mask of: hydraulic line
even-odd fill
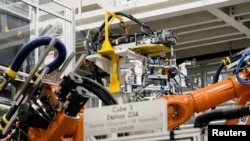
[[[121,15],[128,18],[129,19],[135,22],[143,27],[147,28],[151,34],[152,32],[153,34],[153,29],[152,28],[141,21],[137,19],[131,15],[129,15],[125,13],[119,12],[114,13],[117,15]]]
[[[115,12],[116,15],[120,15],[126,17],[131,20],[137,23],[143,27],[147,28],[150,32],[151,33],[153,33],[153,29],[149,26],[137,19],[131,15],[126,14],[121,12]],[[99,28],[99,32],[96,33],[93,38],[93,42],[95,42],[99,33],[103,30],[105,26],[105,22],[103,22],[101,26]],[[112,17],[113,16],[109,16],[108,19],[109,22],[110,20]]]
[[[225,58],[221,60],[221,64],[219,65],[215,74],[214,77],[213,83],[217,83],[219,78],[219,76],[223,68],[227,65],[231,64],[231,63],[236,61],[240,59],[242,56],[242,54],[246,53],[249,49],[250,48],[247,48],[238,52],[233,55],[232,55],[229,57],[225,57]]]
[[[206,112],[205,112],[201,115],[196,118],[194,123],[194,127],[203,127],[208,125],[206,124],[210,122],[210,121],[226,119],[230,119],[242,117],[246,115],[250,115],[250,107],[244,107],[239,106],[235,107],[232,107],[228,108],[218,109]]]
[[[219,76],[221,72],[225,65],[223,64],[225,63],[221,63],[218,67],[216,72],[214,76],[213,83],[217,83],[219,79]]]
[[[2,82],[0,84],[0,91],[4,90],[7,85],[9,80],[12,79],[16,78],[18,72],[21,66],[25,60],[28,55],[36,48],[45,45],[49,45],[53,38],[49,36],[41,36],[31,41],[26,44],[19,50],[17,54],[13,60],[11,64],[4,73],[4,78]],[[59,68],[66,58],[67,55],[66,48],[63,43],[59,40],[57,40],[54,46],[57,49],[58,53],[57,57],[51,62],[47,65],[42,68],[41,70],[36,70],[39,71],[37,75],[36,73],[35,76],[39,75],[40,72],[42,72],[43,68],[49,68],[48,74],[49,73],[50,73],[56,69]]]
[[[17,54],[12,62],[10,66],[10,69],[15,72],[17,72],[20,68],[25,59],[29,54],[31,52],[36,48],[44,45],[48,45],[52,39],[52,37],[48,36],[42,36],[35,39],[24,45],[21,49]],[[58,55],[52,62],[45,66],[49,68],[49,73],[53,71],[59,67],[63,63],[66,58],[67,53],[66,48],[63,43],[59,40],[58,39],[54,46],[57,50],[58,51]],[[8,72],[7,73],[8,75]]]

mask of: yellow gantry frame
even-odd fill
[[[115,54],[115,50],[114,49],[111,45],[110,41],[109,40],[109,27],[116,18],[120,20],[120,22],[124,22],[123,18],[116,14],[106,10],[105,13],[105,37],[104,41],[102,45],[102,47],[97,53],[103,56],[108,57],[111,59],[112,65],[112,73],[111,71],[110,76],[109,91],[112,93],[116,93],[120,92],[120,84],[118,70],[119,56]],[[108,18],[110,15],[111,17],[110,21],[108,21]]]

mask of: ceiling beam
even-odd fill
[[[203,46],[213,45],[221,43],[230,42],[239,40],[244,39],[246,39],[246,37],[239,37],[231,39],[216,41],[217,42],[212,42],[206,43],[195,45],[190,46],[186,46],[182,48],[173,49],[175,50],[173,51],[178,51],[191,49],[205,47]]]
[[[233,17],[241,16],[245,15],[249,15],[250,13],[249,6],[250,8],[250,3],[243,3],[245,4],[241,4],[230,6],[229,9],[226,10],[229,10],[229,15]]]
[[[225,24],[222,24],[224,25],[211,26],[211,27],[202,28],[188,31],[182,32],[178,32],[178,35],[182,35],[189,34],[197,32],[206,31],[214,29],[218,29],[229,25]]]
[[[235,19],[226,14],[220,10],[215,8],[211,8],[209,9],[208,10],[208,11],[217,17],[221,19],[236,29],[240,32],[244,34],[249,38],[250,38],[250,32],[249,28],[248,28],[239,22],[235,20]]]
[[[188,3],[187,2],[179,3],[176,5],[169,6],[155,7],[155,9],[153,9],[141,12],[139,11],[133,12],[133,16],[145,22],[147,22],[157,20],[164,18],[168,18],[198,12],[203,11],[208,8],[216,8],[228,6],[230,5],[244,3],[249,2],[249,0],[209,0],[209,2],[206,0],[199,0],[197,1],[192,1]],[[82,23],[78,22],[78,26],[77,24],[76,29],[78,31],[92,28],[99,27],[102,23],[104,20],[104,9],[102,13],[98,12],[100,14],[92,15],[82,13],[81,16],[77,16],[76,20],[82,20]],[[99,21],[94,21],[89,23],[88,21],[92,21],[89,19],[84,17],[86,16],[91,18],[103,16],[103,18],[99,18]],[[130,21],[127,19],[125,19],[125,21]],[[114,24],[116,23],[115,21]]]
[[[177,43],[177,45],[181,45],[195,43],[205,41],[216,39],[221,38],[232,36],[236,35],[240,35],[240,33],[238,32],[234,32],[236,33],[230,33],[224,34],[213,36],[211,36],[203,38],[197,38],[193,40],[184,41],[184,42]]]
[[[241,23],[250,21],[250,14],[248,15],[246,15],[238,17],[237,21],[241,22]]]
[[[177,62],[181,62],[185,60],[190,60],[193,58],[197,58],[197,61],[202,61],[206,62],[209,60],[213,60],[211,59],[216,58],[220,60],[224,57],[228,56],[231,54],[233,54],[234,50],[241,50],[247,48],[249,45],[249,39],[240,39],[233,41],[234,40],[230,40],[230,42],[223,42],[204,46],[200,49],[201,48],[192,48],[188,50],[180,50],[176,52],[175,51],[178,60],[180,60]],[[215,55],[218,53],[223,53],[221,52],[225,52],[225,55]]]

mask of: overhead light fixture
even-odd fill
[[[138,0],[112,0],[111,3],[113,6],[120,6],[124,8],[125,9],[130,9],[136,6],[136,4]]]
[[[115,12],[116,11],[126,10],[134,8],[138,8],[146,6],[148,6],[160,3],[164,3],[170,0],[152,0],[154,1],[150,0],[110,0],[108,1],[99,1],[97,2],[100,6],[101,7],[104,9],[113,9],[111,10]]]

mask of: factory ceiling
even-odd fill
[[[181,62],[187,60],[196,59],[197,63],[211,63],[220,61],[222,57],[230,55],[237,51],[250,46],[250,0],[174,0],[153,0],[155,1],[147,0],[111,0],[107,1],[91,0],[84,0],[81,4],[77,4],[76,11],[76,30],[79,31],[98,27],[104,22],[104,10],[112,10],[112,12],[123,12],[131,15],[139,19],[156,30],[159,29],[169,28],[175,31],[178,35],[177,45],[173,48],[177,58],[177,61]],[[138,25],[132,23],[131,31],[138,29]],[[115,31],[119,31],[118,26],[114,25],[111,30]],[[129,22],[129,19],[125,19],[126,22]]]

